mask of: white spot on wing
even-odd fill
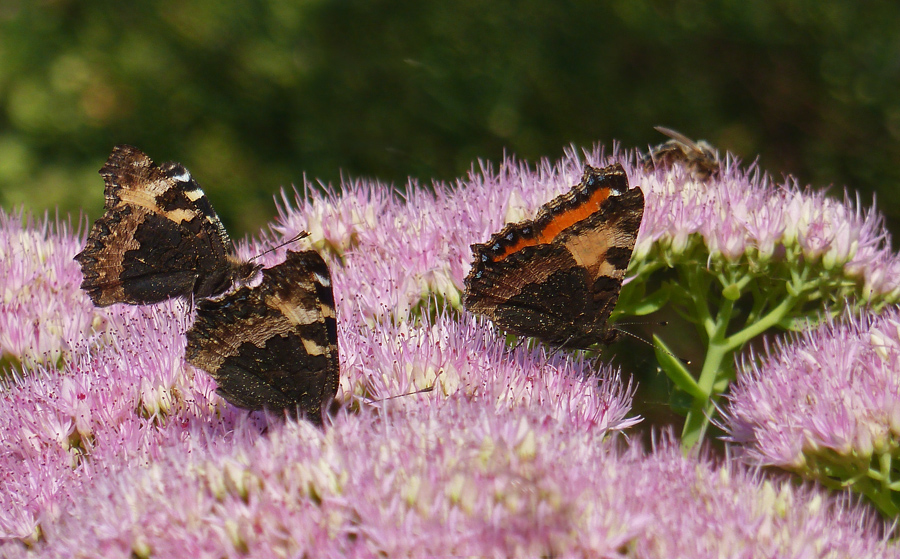
[[[184,172],[176,175],[172,175],[171,178],[176,181],[180,182],[187,183],[191,182],[192,178],[191,174],[186,170]]]
[[[334,308],[329,305],[320,302],[318,306],[321,314],[324,318],[335,318]]]
[[[293,324],[309,325],[321,321],[320,313],[318,308],[306,308],[299,305],[295,305],[276,296],[267,299],[266,304],[273,308],[277,309]]]
[[[331,282],[329,277],[321,275],[318,273],[314,273],[315,276],[319,283],[326,287],[330,287],[331,286]]]
[[[187,221],[191,221],[195,217],[195,213],[189,210],[182,209],[178,209],[167,212],[163,214],[170,220],[176,223],[181,223]]]

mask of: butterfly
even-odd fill
[[[339,361],[335,307],[329,268],[317,252],[310,250],[301,252],[287,251],[287,259],[281,264],[262,270],[262,282],[256,287],[245,286],[219,299],[208,299],[197,302],[197,318],[187,333],[186,361],[207,372],[217,381],[219,394],[231,404],[251,410],[298,410],[315,422],[321,421],[322,406],[335,397],[339,380]]]
[[[623,166],[616,164],[601,169],[586,166],[581,183],[541,207],[534,219],[507,225],[485,243],[472,245],[473,265],[465,281],[464,305],[469,311],[485,315],[503,330],[519,336],[534,337],[556,346],[570,348],[587,348],[597,343],[610,343],[616,339],[618,331],[609,327],[608,319],[616,304],[634,247],[644,210],[644,196],[639,188],[630,189]]]
[[[83,279],[82,286],[97,307],[116,303],[151,304],[175,297],[204,298],[224,293],[236,283],[245,283],[257,273],[261,266],[235,258],[233,245],[223,225],[199,185],[183,165],[173,162],[157,165],[144,153],[132,146],[117,145],[100,171],[105,183],[105,214],[93,224],[84,249],[74,257],[82,267]]]

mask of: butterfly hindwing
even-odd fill
[[[189,363],[208,372],[217,381],[219,394],[232,404],[247,409],[300,410],[313,420],[321,419],[321,407],[335,396],[339,380],[339,362],[334,301],[329,270],[320,255],[312,250],[303,252],[289,252],[284,263],[262,271],[263,280],[257,287],[243,287],[221,299],[200,301],[197,306],[197,319],[187,334],[186,358]]]

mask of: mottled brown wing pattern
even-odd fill
[[[244,287],[218,300],[201,300],[197,306],[197,319],[187,334],[186,360],[192,365],[208,372],[218,382],[218,393],[232,404],[247,409],[298,410],[314,421],[321,421],[321,409],[336,395],[339,379],[339,361],[334,301],[329,270],[321,256],[314,251],[297,252],[289,251],[285,263],[263,270],[261,284],[254,288]]]
[[[259,267],[234,257],[232,244],[222,224],[199,185],[183,165],[171,162],[158,166],[145,154],[133,146],[117,145],[100,171],[105,183],[105,214],[93,224],[84,249],[75,258],[83,268],[83,287],[97,307],[115,303],[152,304],[174,297],[201,298],[222,294],[236,282],[245,282],[257,272]]]

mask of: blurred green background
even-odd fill
[[[402,187],[409,175],[426,183],[462,176],[476,158],[498,161],[505,150],[527,159],[558,158],[565,146],[618,140],[628,147],[643,147],[666,140],[651,127],[662,124],[754,160],[777,176],[790,172],[813,186],[848,185],[870,203],[873,191],[895,227],[900,215],[900,3],[893,1],[647,1],[458,1],[454,0],[296,1],[144,0],[140,1],[0,0],[0,204],[7,209],[21,203],[36,211],[55,208],[98,218],[102,208],[102,182],[97,172],[115,143],[134,143],[157,161],[181,160],[199,180],[235,238],[256,231],[274,215],[273,194],[306,177],[334,182],[344,175],[375,177]]]

